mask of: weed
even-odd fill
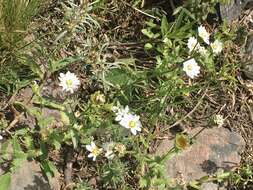
[[[197,0],[191,0],[174,10],[173,20],[161,10],[156,9],[146,12],[138,9],[143,1],[118,2],[103,0],[92,2],[71,0],[59,2],[54,10],[61,15],[56,20],[56,24],[51,24],[42,36],[39,29],[32,31],[29,25],[43,3],[38,0],[27,1],[9,0],[0,0],[0,30],[0,47],[3,51],[0,73],[0,92],[10,95],[22,88],[31,92],[29,96],[25,94],[25,98],[13,96],[1,112],[0,119],[1,164],[8,164],[8,171],[0,177],[0,189],[7,189],[11,176],[27,159],[38,161],[48,180],[57,175],[61,170],[62,160],[71,162],[73,167],[70,172],[73,176],[74,188],[79,189],[182,189],[187,185],[198,189],[202,182],[211,181],[222,182],[229,179],[235,180],[235,184],[247,184],[252,182],[252,172],[249,167],[241,168],[240,173],[222,173],[195,181],[189,184],[181,184],[177,181],[167,177],[165,173],[165,162],[191,146],[191,139],[184,133],[176,134],[174,147],[168,152],[159,156],[152,152],[153,144],[160,134],[184,122],[202,103],[208,90],[214,90],[222,88],[232,89],[238,85],[237,76],[239,58],[235,55],[234,34],[225,24],[215,28],[206,22],[208,14],[214,12],[214,7],[218,1],[214,0],[210,2]],[[223,114],[216,114],[211,122],[221,127],[226,123]],[[73,154],[70,159],[66,154],[60,160],[57,156],[70,149]],[[32,34],[34,41],[26,42],[28,31]],[[141,19],[137,21],[132,20],[134,13]],[[34,123],[20,122],[22,119],[34,121]],[[146,23],[140,23],[145,16]],[[192,111],[186,114],[187,110],[193,107]],[[123,16],[116,20],[118,14]],[[7,112],[14,116],[9,118]],[[120,26],[127,29],[119,30]],[[128,42],[142,39],[137,42]],[[135,23],[138,27],[134,28]]]

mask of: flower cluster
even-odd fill
[[[104,152],[104,156],[108,159],[113,159],[115,155],[116,152],[121,156],[125,154],[126,147],[123,144],[111,142],[106,143],[101,147],[103,148],[98,147],[93,141],[88,145],[86,145],[87,152],[88,150],[89,152],[88,157],[95,161],[97,157],[98,156]],[[124,109],[116,108],[118,107],[113,107],[113,111],[117,114],[115,120],[119,122],[120,125],[126,128],[130,129],[130,130],[135,136],[137,133],[137,131],[141,131],[141,124],[139,116],[129,113],[129,109],[127,105]],[[59,86],[61,86],[63,91],[74,93],[74,91],[78,89],[80,82],[78,78],[75,74],[68,71],[67,73],[60,73],[60,75],[58,78],[60,82]],[[105,99],[104,95],[103,95],[98,92],[92,97],[93,103],[105,103]],[[80,126],[76,125],[77,129],[78,128],[83,126]],[[0,134],[0,141],[2,137]],[[78,112],[77,115],[79,115]]]
[[[218,127],[220,127],[224,125],[225,121],[224,117],[222,115],[218,114],[216,115],[215,115],[213,119],[214,123],[218,125]]]
[[[115,112],[116,116],[115,120],[123,127],[130,129],[131,133],[134,135],[136,135],[138,130],[139,133],[141,130],[142,125],[139,116],[131,113],[128,106],[127,106],[124,108],[113,107],[113,111]]]
[[[103,153],[104,153],[104,156],[109,160],[113,159],[115,156],[117,152],[119,156],[121,156],[125,154],[126,148],[123,144],[119,143],[109,142],[104,143],[102,147],[103,148],[100,148],[92,141],[90,145],[86,145],[86,148],[89,152],[88,156],[90,159],[91,157],[94,162],[98,156]]]
[[[198,29],[198,34],[201,39],[208,45],[210,45],[211,48],[213,53],[217,55],[218,54],[222,51],[223,46],[222,42],[220,42],[217,38],[214,42],[210,43],[210,33],[206,30],[204,26],[199,26]],[[188,76],[193,79],[195,77],[197,77],[200,72],[200,68],[194,58],[193,58],[189,60],[188,60],[183,63],[183,71],[185,71],[187,75]],[[190,52],[196,51],[202,55],[203,56],[207,55],[208,52],[203,45],[202,47],[195,37],[191,37],[188,39],[187,46]]]

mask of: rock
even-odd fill
[[[253,62],[251,63],[245,64],[245,65],[242,71],[243,71],[244,76],[245,74],[246,79],[250,79],[253,80]]]
[[[231,22],[239,17],[244,7],[245,8],[250,2],[251,4],[252,0],[233,0],[232,2],[231,0],[229,4],[224,4],[220,3],[219,9],[218,11],[219,15],[222,20],[227,20],[225,21]]]
[[[42,174],[42,172],[39,165],[35,162],[33,161],[31,162],[25,161],[22,165],[17,171],[12,174],[11,181],[11,186],[10,190],[53,190],[50,186],[50,185],[47,181]]]
[[[63,125],[62,122],[61,113],[59,110],[51,108],[45,107],[41,107],[40,110],[43,118],[47,118],[51,117],[54,118],[54,122],[52,122],[50,126],[52,127],[53,126],[60,127]],[[30,87],[26,87],[26,88],[20,90],[20,91],[17,97],[16,96],[16,101],[22,102],[25,105],[32,108],[33,107],[39,108],[39,105],[33,104],[32,103],[32,102],[27,103],[32,97],[33,96],[33,92],[31,88]],[[36,118],[33,116],[27,113],[22,117],[20,118],[19,122],[20,124],[28,126],[33,129],[36,125]],[[48,99],[51,99],[56,102],[58,102],[53,99],[55,97],[51,97]],[[44,98],[49,98],[44,96],[46,95],[45,94],[41,94],[45,97]],[[58,90],[54,90],[58,92],[59,92],[59,88]],[[50,90],[52,90],[51,87]],[[49,92],[52,93],[52,91]]]
[[[216,184],[209,182],[207,183],[205,183],[201,185],[201,189],[206,190],[216,190],[217,189],[218,190],[219,186]]]
[[[48,79],[42,89],[41,93],[43,97],[53,99],[57,101],[58,102],[62,102],[68,97],[68,93],[66,93],[62,91],[62,87],[60,87],[57,81],[58,80],[52,81],[52,79]]]
[[[249,79],[253,80],[253,33],[249,34],[247,38],[247,42],[245,48],[245,58],[247,61],[247,62],[243,64],[243,70],[242,68],[243,73],[247,79]]]
[[[218,170],[222,169],[225,171],[230,171],[238,167],[240,162],[241,158],[239,154],[243,151],[245,147],[245,143],[243,138],[235,132],[231,132],[227,129],[223,128],[206,128],[197,136],[193,144],[185,150],[166,162],[166,173],[168,177],[177,179],[183,182],[187,183],[193,180],[197,180],[204,176],[211,175],[215,174]],[[162,155],[168,152],[174,145],[174,140],[164,139],[156,151],[156,155]],[[199,132],[203,128],[195,128],[190,131],[190,136],[193,136]],[[215,190],[216,184],[207,185],[205,190]]]
[[[242,7],[242,1],[240,0],[235,0],[233,1],[232,1],[228,4],[221,4],[220,7],[220,16],[222,20],[226,20],[226,21],[230,22],[238,18],[241,13]]]

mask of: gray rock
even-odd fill
[[[206,182],[208,183],[203,183],[201,186],[201,190],[227,190],[227,188],[221,187],[217,184],[210,182]]]
[[[220,16],[222,20],[226,20],[226,21],[230,22],[238,18],[239,18],[240,14],[241,14],[242,10],[245,6],[251,2],[253,1],[251,0],[233,0],[228,4],[220,4],[219,9]]]
[[[238,167],[240,163],[241,158],[239,154],[244,150],[245,146],[245,142],[243,138],[235,132],[231,132],[227,129],[223,128],[207,128],[198,135],[197,134],[196,141],[192,145],[171,159],[166,162],[166,173],[168,177],[176,179],[181,181],[187,183],[193,180],[197,180],[205,176],[212,175],[221,170],[230,171]],[[160,145],[157,150],[157,155],[162,155],[168,152],[174,145],[174,140],[164,139]],[[190,131],[191,136],[198,133],[202,128],[196,128]],[[210,187],[209,189],[215,190],[214,186],[217,184],[207,186],[207,187],[212,186],[213,188]]]
[[[253,33],[249,34],[247,38],[247,42],[245,48],[245,57],[247,61],[243,64],[243,68],[242,70],[246,78],[249,79],[253,80]]]
[[[230,22],[238,18],[241,13],[242,7],[242,1],[240,0],[234,0],[229,3],[231,4],[221,4],[220,7],[220,16],[222,20],[226,20],[226,21]]]
[[[52,190],[52,189],[46,179],[43,177],[42,172],[39,165],[34,162],[35,161],[29,162],[27,161],[22,164],[22,166],[12,175],[11,180],[11,186],[10,190]]]

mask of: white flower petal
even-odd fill
[[[195,49],[197,49],[199,45],[197,39],[195,37],[191,37],[188,39],[187,46],[190,51],[190,52],[194,50]]]
[[[135,134],[136,136],[137,132],[135,128],[131,128],[131,131],[134,136]]]
[[[137,131],[141,131],[142,130],[141,127],[136,127],[135,130]]]
[[[205,43],[209,45],[210,44],[209,39],[210,34],[208,33],[204,26],[199,26],[198,29],[198,35],[202,38]]]
[[[91,152],[93,148],[92,149],[91,145],[86,145],[86,149]]]
[[[92,149],[96,148],[96,145],[92,140],[91,145]]]

